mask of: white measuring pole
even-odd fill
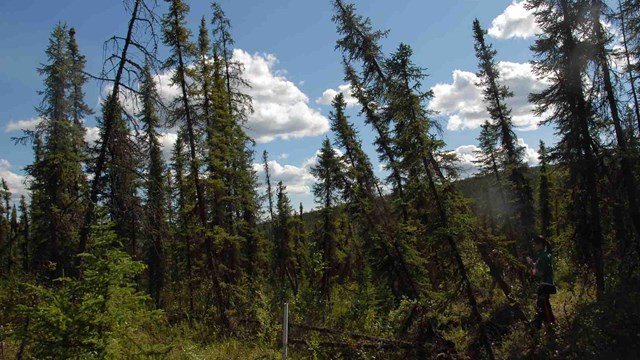
[[[287,359],[288,337],[288,303],[284,303],[283,316],[283,360]]]

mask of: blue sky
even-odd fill
[[[254,98],[256,112],[247,124],[249,131],[258,141],[256,149],[259,156],[264,148],[271,154],[274,177],[287,185],[294,204],[300,201],[308,208],[313,207],[313,197],[308,193],[313,180],[308,171],[315,153],[324,137],[329,136],[327,119],[330,109],[326,101],[337,91],[349,92],[344,83],[339,53],[334,50],[336,36],[330,1],[273,0],[269,1],[221,0],[221,5],[232,22],[232,34],[236,42],[235,57],[246,65],[248,80],[255,85],[249,92]],[[436,96],[430,106],[440,112],[447,148],[460,154],[462,168],[468,168],[478,131],[477,127],[487,116],[474,83],[476,67],[471,29],[472,20],[477,17],[485,28],[490,29],[488,39],[495,45],[505,81],[517,95],[511,100],[519,135],[528,147],[529,161],[534,164],[539,139],[553,143],[553,129],[535,127],[538,119],[534,118],[526,101],[527,93],[544,87],[544,81],[534,78],[527,63],[531,57],[529,46],[537,30],[531,17],[516,0],[456,0],[440,1],[404,0],[355,1],[359,13],[371,18],[375,28],[392,30],[383,43],[385,52],[391,52],[402,41],[414,48],[414,61],[427,69],[430,76],[424,83],[425,89],[433,88]],[[19,128],[33,126],[40,98],[36,92],[43,86],[36,69],[45,59],[44,52],[50,31],[59,20],[76,28],[79,46],[88,59],[87,72],[99,73],[104,55],[103,42],[114,34],[124,34],[127,18],[121,1],[73,0],[69,1],[1,0],[0,5],[0,98],[0,176],[6,177],[16,194],[24,191],[23,167],[33,160],[30,146],[14,146],[9,138],[20,134]],[[351,106],[349,112],[374,163],[378,161],[372,146],[373,135],[358,115],[358,106]],[[210,1],[190,1],[189,27],[196,33],[200,17],[211,15]],[[97,111],[102,84],[90,81],[85,88],[87,102]],[[158,80],[168,97],[172,92],[161,73]],[[168,129],[164,143],[169,146],[174,137]],[[90,129],[96,125],[92,116],[85,123]],[[160,2],[158,12],[165,12],[166,3]]]

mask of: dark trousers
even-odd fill
[[[537,296],[537,300],[536,305],[537,311],[536,316],[534,320],[534,324],[537,329],[541,328],[543,322],[550,324],[556,321],[552,311],[551,306],[549,299],[551,294],[555,294],[556,290],[555,286],[543,284],[538,287]]]

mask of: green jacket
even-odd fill
[[[553,278],[553,261],[552,254],[546,250],[541,251],[538,259],[535,264],[536,276],[540,278],[541,284],[554,285]]]

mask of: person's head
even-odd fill
[[[539,235],[533,238],[533,245],[535,250],[539,252],[546,250],[550,252],[551,250],[551,246],[549,242],[541,235]]]

